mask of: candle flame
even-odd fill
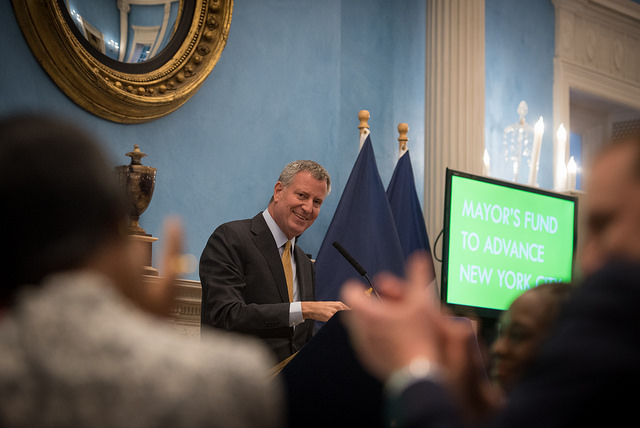
[[[557,131],[557,138],[561,141],[566,141],[567,132],[563,124],[560,124]]]
[[[541,115],[539,119],[536,123],[534,127],[535,131],[536,134],[541,135],[544,133],[544,125],[543,118]]]

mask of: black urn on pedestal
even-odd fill
[[[128,229],[130,234],[136,235],[151,236],[139,225],[139,220],[141,215],[147,208],[151,200],[155,186],[156,172],[156,168],[142,165],[141,160],[146,154],[141,151],[138,145],[134,145],[134,150],[125,155],[131,157],[131,163],[128,165],[121,165],[116,167],[117,172],[121,186],[125,192],[127,200],[127,208],[130,220]]]
[[[157,275],[157,270],[151,267],[152,259],[151,247],[152,243],[158,239],[153,237],[149,234],[140,226],[139,221],[141,215],[147,208],[152,198],[155,185],[156,175],[156,168],[148,166],[142,165],[141,158],[147,155],[140,150],[138,145],[134,145],[134,150],[125,155],[131,158],[130,165],[121,165],[115,167],[119,182],[126,196],[127,208],[129,218],[128,233],[131,238],[136,241],[142,242],[146,248],[145,273],[151,275]]]

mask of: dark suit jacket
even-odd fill
[[[627,421],[638,420],[638,409],[640,377],[640,266],[626,263],[613,263],[586,280],[562,312],[556,327],[537,362],[514,390],[506,407],[487,426],[498,427],[545,427],[628,426]],[[406,417],[404,427],[456,427],[460,424],[445,397],[444,389],[439,385],[427,381],[414,385],[406,390],[398,403]]]
[[[219,226],[210,237],[200,259],[200,277],[202,285],[202,303],[201,326],[212,326],[232,331],[246,333],[263,339],[272,350],[279,362],[298,351],[312,335],[313,320],[307,320],[293,328],[289,327],[289,303],[285,275],[276,243],[261,212],[252,219],[233,221]],[[315,276],[311,260],[296,244],[294,251],[300,300],[305,301],[315,300]]]

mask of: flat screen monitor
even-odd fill
[[[447,169],[446,173],[441,292],[442,301],[458,313],[474,312],[478,317],[495,318],[526,290],[546,282],[570,282],[573,275],[576,245],[577,217],[577,197],[561,194],[519,184]]]

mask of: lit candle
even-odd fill
[[[565,158],[566,156],[566,141],[567,133],[563,124],[559,125],[556,135],[556,161],[555,165],[556,169],[555,186],[557,191],[565,190],[566,184],[567,174]]]
[[[486,148],[485,148],[484,152],[483,161],[483,175],[488,176],[490,171],[490,157]]]
[[[530,166],[529,185],[533,186],[537,186],[537,179],[542,137],[544,132],[544,124],[542,116],[541,116],[535,125],[534,130],[534,137],[532,149],[530,162]]]
[[[571,156],[569,161],[567,164],[567,189],[570,190],[575,190],[576,186],[577,165],[573,156]]]

